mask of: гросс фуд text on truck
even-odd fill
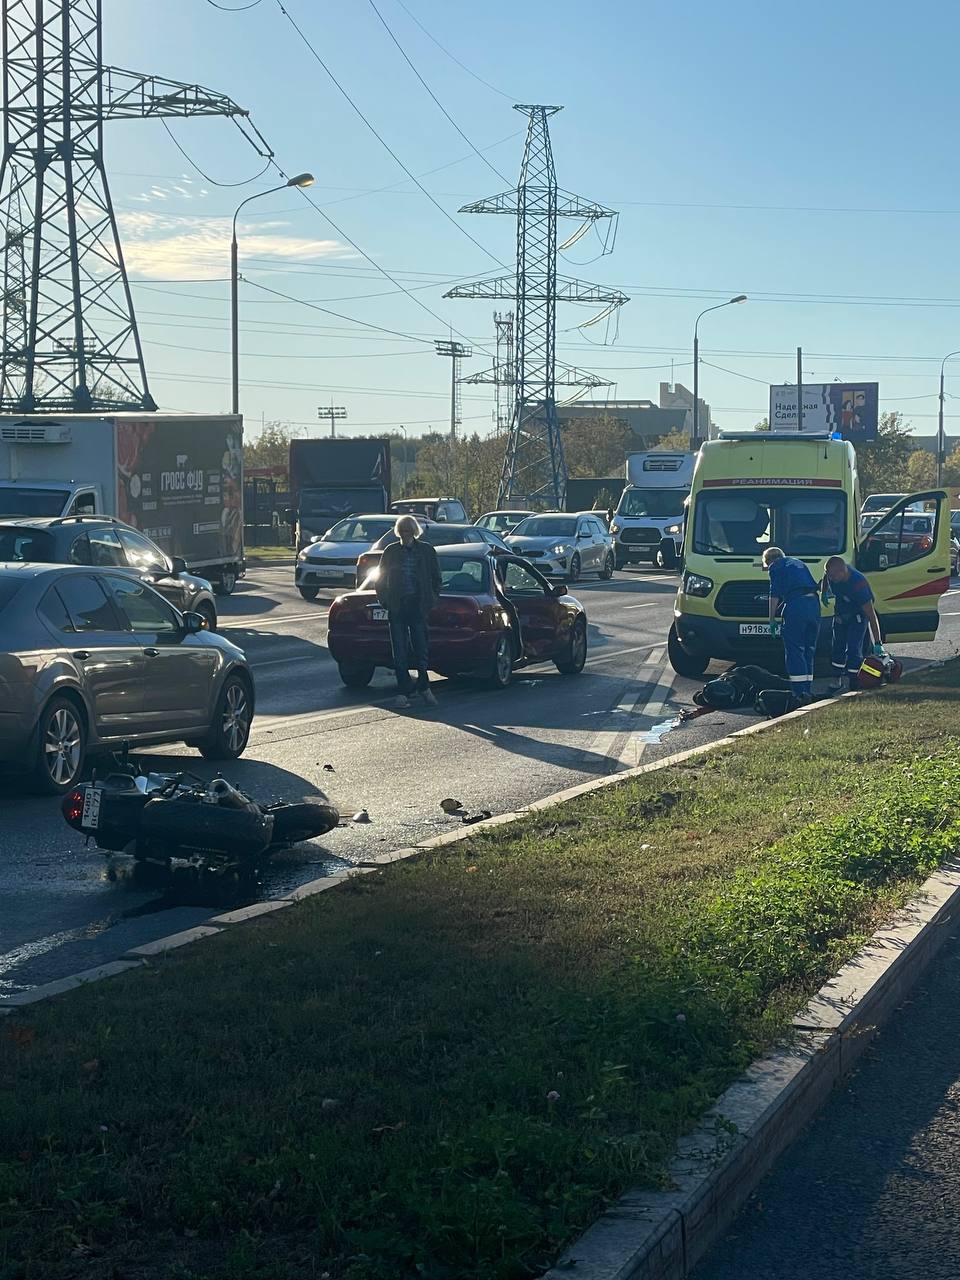
[[[28,417],[0,416],[0,517],[111,515],[142,531],[171,556],[181,557],[191,571],[211,580],[219,594],[229,594],[244,571],[242,494],[243,490],[242,419],[231,415],[183,415],[119,413],[111,415],[75,414]]]

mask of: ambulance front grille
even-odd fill
[[[715,608],[719,616],[749,619],[758,618],[764,619],[768,616],[769,602],[769,595],[766,585],[761,581],[734,581],[723,584],[718,593]]]

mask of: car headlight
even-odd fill
[[[558,556],[563,555],[567,552],[567,548],[566,544],[558,544],[551,549],[553,554]]]
[[[707,597],[713,589],[714,585],[713,580],[706,576],[690,572],[685,575],[684,582],[684,593],[697,597]]]
[[[609,530],[611,534],[616,534],[620,532],[622,527],[620,523],[615,520],[610,522]]]
[[[678,524],[665,527],[665,533],[671,535],[681,534],[682,526]]]
[[[308,555],[307,548],[305,548],[299,552],[297,558],[300,563],[307,561]]]

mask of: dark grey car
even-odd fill
[[[65,517],[10,518],[0,521],[0,562],[32,561],[51,564],[88,565],[98,568],[122,568],[137,573],[181,612],[199,612],[213,631],[217,626],[217,610],[211,583],[188,572],[186,564],[180,557],[171,557],[139,530],[111,517],[101,516],[71,516]]]
[[[27,564],[0,564],[0,766],[31,772],[38,788],[49,793],[67,792],[81,774],[87,753],[116,749],[126,742],[136,745],[183,741],[211,759],[236,759],[247,746],[254,708],[254,679],[242,651],[221,636],[209,631],[198,613],[180,614],[146,583],[121,570]]]

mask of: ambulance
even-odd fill
[[[835,435],[791,432],[729,433],[702,446],[695,466],[685,524],[681,578],[668,639],[668,657],[678,675],[701,676],[711,659],[768,666],[782,659],[782,643],[771,636],[768,618],[768,578],[760,559],[770,545],[804,561],[819,582],[828,557],[838,554],[866,574],[872,588],[885,641],[895,644],[935,639],[939,622],[938,601],[950,583],[951,537],[948,494],[937,489],[902,496],[870,529],[860,533],[861,499],[854,446]],[[919,503],[933,518],[930,535],[917,539],[909,517]],[[821,646],[829,648],[830,627],[821,627]],[[821,612],[832,617],[833,603]]]

